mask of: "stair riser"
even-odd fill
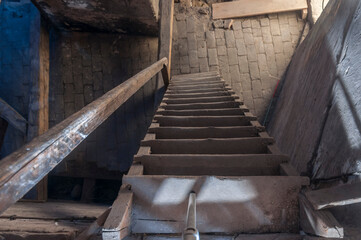
[[[179,86],[170,86],[168,87],[169,91],[186,90],[196,90],[208,88],[221,88],[225,87],[225,84],[223,83],[218,83],[220,84],[215,84],[199,85]]]
[[[253,137],[257,137],[258,133],[257,129],[253,127],[244,127],[228,128],[230,127],[222,128],[185,128],[165,127],[160,128],[150,129],[149,131],[156,134],[156,139],[191,139],[214,138],[232,138]]]
[[[244,112],[240,109],[235,108],[233,109],[223,109],[215,110],[211,109],[199,110],[161,110],[157,111],[157,115],[177,116],[221,116],[228,115],[228,116],[232,115],[241,116],[239,115],[244,115]]]
[[[230,96],[226,96],[222,97],[222,96],[220,97],[208,97],[189,99],[165,99],[162,101],[168,104],[182,104],[195,103],[199,103],[216,102],[231,101],[237,98]]]
[[[161,106],[166,110],[176,110],[203,109],[211,109],[211,108],[215,109],[230,108],[239,108],[240,104],[236,102],[221,102],[223,103],[218,103],[200,104],[178,104]]]
[[[228,139],[224,140],[220,139],[215,139],[197,140],[193,139],[181,141],[182,140],[160,140],[144,141],[140,144],[143,146],[151,146],[151,154],[264,154],[268,153],[267,145],[271,142],[273,142],[269,139],[259,138],[252,138],[246,139]]]
[[[206,97],[210,97],[225,96],[229,96],[235,93],[232,91],[221,91],[219,92],[207,93],[189,94],[165,94],[164,97],[167,98],[172,99],[185,98],[189,98]]]
[[[169,87],[186,86],[201,85],[216,84],[225,83],[224,81],[218,80],[214,79],[216,80],[207,81],[209,80],[205,81],[199,81],[183,82],[171,82],[169,85]]]
[[[154,155],[135,157],[134,160],[141,163],[144,167],[144,175],[175,175],[194,176],[203,175],[226,176],[255,176],[280,175],[279,166],[282,162],[287,161],[287,157],[280,155],[259,155],[240,155],[234,156],[220,155],[216,156],[208,155],[180,155],[176,156],[168,155],[163,156],[161,155]]]
[[[200,89],[179,90],[167,90],[166,94],[182,94],[199,93],[208,93],[217,92],[221,92],[229,90],[229,88],[202,88]]]
[[[217,117],[217,116],[210,118],[212,117],[205,117],[201,116],[197,118],[180,117],[176,117],[158,116],[160,117],[155,117],[155,118],[160,125],[161,126],[169,126],[192,127],[196,127],[219,126],[248,126],[250,125],[250,121],[255,119],[256,118],[233,116],[223,116]]]

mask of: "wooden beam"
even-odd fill
[[[170,75],[171,71],[171,66],[172,44],[173,23],[174,7],[174,0],[160,0],[160,18],[159,23],[160,21],[159,34],[159,52],[158,59],[161,59],[165,57],[168,59],[168,68],[163,69],[162,72],[163,80],[165,85],[169,84]]]
[[[306,9],[307,7],[307,0],[295,0],[291,1],[285,0],[240,0],[236,1],[219,3],[212,4],[213,12],[213,19],[219,19],[236,18],[252,16],[291,11]]]
[[[0,117],[0,150],[1,150],[4,140],[6,132],[8,126],[8,122],[4,119]]]
[[[346,184],[339,186],[306,192],[305,195],[312,205],[315,210],[324,209],[338,206],[351,205],[349,204],[361,203],[361,183],[355,183],[351,184]]]
[[[284,176],[300,176],[300,174],[298,172],[291,164],[287,163],[283,163],[281,164],[280,165],[280,174]]]
[[[12,154],[0,161],[0,214],[19,199],[45,176],[85,139],[91,133],[113,113],[117,109],[155,75],[167,64],[167,59],[163,58],[108,92],[69,117],[42,135],[36,138]]]
[[[133,194],[130,190],[130,185],[123,185],[120,190],[117,198],[114,202],[110,213],[105,223],[103,228],[102,233],[103,240],[120,240],[127,236],[130,232],[131,216],[131,211],[133,199]]]
[[[103,225],[108,217],[111,210],[111,208],[108,208],[107,210],[98,217],[96,221],[95,221],[86,229],[81,233],[78,236],[75,240],[87,240],[101,233]]]
[[[13,108],[2,99],[0,97],[0,117],[7,121],[9,124],[21,132],[25,135],[26,133],[27,125],[27,121]]]
[[[314,210],[311,204],[304,195],[300,194],[299,198],[300,204],[300,224],[303,231],[310,234],[327,238],[343,238],[344,232],[342,227],[328,210],[320,210],[318,211]]]

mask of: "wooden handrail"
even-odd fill
[[[44,177],[71,152],[91,133],[115,111],[155,75],[161,70],[164,77],[168,71],[167,66],[168,62],[167,58],[163,58],[129,79],[108,92],[79,111],[75,113],[43,134],[37,137],[17,151],[6,157],[0,161],[0,214],[22,197]],[[165,85],[170,81],[168,79],[164,79]]]
[[[18,130],[24,134],[26,134],[27,125],[27,121],[13,108],[2,99],[0,97],[0,117],[4,119],[11,125]]]

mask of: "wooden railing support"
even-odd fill
[[[0,97],[0,117],[7,121],[8,123],[21,132],[25,135],[26,134],[27,126],[27,121],[13,108],[2,99]]]
[[[90,134],[125,102],[155,75],[165,67],[168,63],[167,58],[163,58],[108,92],[101,97],[86,106],[46,132],[5,158],[0,163],[0,214],[4,212],[7,208],[20,199],[27,192],[33,187],[54,168]]]

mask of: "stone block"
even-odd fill
[[[209,65],[211,66],[218,65],[218,63],[217,52],[215,48],[211,48],[213,49],[208,49]]]
[[[260,71],[268,71],[267,61],[266,56],[265,54],[258,54],[258,64]]]
[[[233,23],[233,30],[242,30],[242,22],[239,20],[235,20]]]
[[[265,18],[261,18],[260,21],[261,28],[262,27],[269,26],[270,23],[268,18],[266,16]]]
[[[241,81],[240,76],[239,68],[238,65],[231,65],[229,68],[229,70],[231,78],[232,83],[235,82],[239,82]]]
[[[190,73],[190,69],[189,65],[182,65],[181,64],[180,69],[181,74],[186,74]]]
[[[219,66],[210,66],[209,71],[214,71],[219,72],[220,68],[219,70]]]
[[[252,33],[254,37],[262,37],[262,33],[261,28],[254,28],[256,29],[252,29]]]
[[[195,33],[196,27],[196,20],[192,15],[191,17],[187,17],[186,19],[187,33]]]
[[[281,25],[280,28],[281,33],[282,41],[287,42],[285,41],[291,42],[291,37],[290,30],[288,25]]]
[[[191,50],[197,50],[197,43],[196,34],[194,33],[188,33],[187,36],[188,51]]]
[[[64,102],[66,103],[70,102],[74,102],[74,85],[72,84],[64,84]]]
[[[238,58],[238,62],[240,70],[240,73],[249,73],[249,68],[248,63],[247,56],[241,56],[239,57]]]
[[[262,26],[260,26],[260,21],[259,23],[258,19],[252,19],[251,21],[251,25],[252,29],[258,29]]]
[[[186,21],[177,21],[177,29],[178,37],[179,39],[184,38],[188,37],[187,36],[187,32]]]
[[[215,31],[215,38],[218,39],[224,39],[225,38],[224,35],[224,30],[222,29],[215,29],[214,33]]]
[[[282,37],[280,36],[273,36],[274,49],[275,53],[283,53],[284,50],[283,47]]]
[[[214,31],[207,31],[206,34],[207,47],[210,48],[215,48],[216,46],[215,34]]]
[[[278,18],[280,26],[281,25],[288,24],[288,18],[287,13],[278,13]]]
[[[220,46],[225,46],[226,44],[225,43],[225,39],[223,38],[218,38],[217,40],[216,38],[216,43],[217,47]]]
[[[67,68],[66,67],[62,67],[61,74],[61,79],[63,83],[73,83],[74,79],[73,81],[73,72]]]
[[[272,36],[280,36],[281,32],[280,34],[280,29],[278,19],[272,19],[270,20],[270,24],[271,32]]]
[[[74,87],[74,93],[83,93],[83,77],[82,73],[78,74],[77,74],[73,76],[73,77],[74,83],[73,81]]]
[[[101,55],[92,55],[92,71],[95,72],[102,71],[102,59]]]
[[[178,43],[179,45],[178,44],[179,48],[179,52],[180,56],[187,56],[188,54],[188,44],[187,39],[179,39]]]
[[[238,65],[237,50],[236,48],[227,48],[227,52],[229,65]]]
[[[252,80],[251,85],[252,83],[252,95],[254,99],[257,98],[261,98],[263,97],[262,90],[262,85],[260,80]]]
[[[277,68],[278,72],[282,71],[282,73],[285,69],[287,64],[286,59],[283,53],[276,53],[275,58],[276,56],[276,60]]]
[[[248,61],[257,61],[257,54],[256,50],[255,45],[246,45],[247,55]]]
[[[200,71],[199,67],[191,67],[190,73],[199,73]]]
[[[245,28],[251,28],[251,21],[248,19],[244,20],[242,23],[242,27]]]
[[[237,53],[239,56],[246,55],[247,53],[245,44],[244,39],[236,39],[236,43]]]
[[[270,32],[270,27],[263,27],[261,28],[262,32],[263,42],[266,43],[272,43],[273,40],[272,39],[271,30]]]
[[[199,58],[200,72],[207,72],[209,71],[208,60],[207,58]]]
[[[212,24],[214,28],[223,28],[224,26],[224,21],[222,20],[214,20]]]
[[[85,85],[84,88],[84,101],[85,105],[89,104],[90,103],[94,100],[93,91],[93,86],[91,85]]]
[[[230,30],[226,30],[225,33],[226,44],[227,48],[231,48],[235,47],[235,38],[233,33],[234,32]]]
[[[285,42],[283,43],[284,47],[284,53],[286,57],[287,58],[291,58],[294,52],[294,50],[291,42]]]
[[[112,89],[114,84],[113,85],[113,80],[111,75],[107,74],[103,74],[103,87],[104,93],[105,93]]]
[[[102,72],[95,72],[94,74],[93,83],[94,91],[101,90],[103,89],[102,74]]]
[[[92,63],[91,55],[87,52],[84,52],[82,55],[82,66],[85,67],[90,67]]]
[[[227,48],[224,46],[218,46],[217,49],[218,56],[223,56],[227,55]]]
[[[260,74],[258,64],[257,62],[249,62],[250,75],[252,80],[252,81],[257,80],[261,79],[260,78]]]
[[[243,33],[243,31],[241,30],[234,30],[233,33],[234,31],[234,35],[236,39],[243,39],[244,38]]]
[[[82,94],[75,94],[74,97],[74,103],[75,111],[79,111],[80,110],[85,106],[84,101],[84,95]]]
[[[243,73],[245,74],[241,74],[240,78],[242,85],[244,91],[250,91],[252,90],[251,79],[249,74],[247,73]]]
[[[57,114],[64,113],[64,99],[63,95],[57,94],[54,97],[54,109],[50,109],[52,110]]]
[[[189,65],[189,56],[181,56],[180,59],[180,65]]]
[[[197,39],[204,39],[205,29],[205,27],[203,23],[201,22],[197,22],[196,27],[196,35]]]
[[[193,50],[189,51],[189,64],[192,68],[197,67],[199,66],[198,57],[197,50]]]
[[[254,40],[257,54],[258,53],[265,53],[265,51],[262,37],[255,37]]]
[[[229,72],[229,69],[228,56],[220,56],[218,57],[219,65],[220,67],[222,72]]]
[[[254,44],[254,39],[252,33],[244,32],[243,37],[244,35],[244,40],[246,45]]]
[[[83,79],[83,83],[86,84],[91,84],[93,83],[92,76],[92,71],[90,67],[84,67],[82,70]]]
[[[74,102],[67,102],[69,103],[65,103],[65,110],[64,108],[65,118],[66,118],[70,116],[74,113],[75,113],[75,107]]]

